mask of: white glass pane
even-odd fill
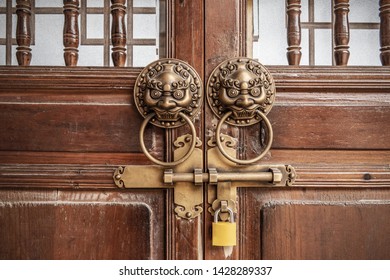
[[[35,45],[31,46],[32,50],[32,56],[31,65],[64,65],[63,50],[63,15],[35,15],[36,22],[35,37]]]
[[[137,14],[133,15],[133,37],[136,38],[156,38],[157,31],[156,30],[156,26],[157,24],[156,19],[156,15],[150,14]]]
[[[382,64],[380,64],[379,39],[379,30],[359,30],[351,29],[350,32],[350,56],[348,65],[367,65],[378,66]]]
[[[35,0],[35,6],[38,7],[63,7],[63,1],[61,0]]]
[[[5,65],[6,63],[6,47],[4,45],[0,45],[0,65]]]
[[[104,47],[102,46],[88,46],[84,45],[79,47],[79,55],[78,66],[104,66]]]
[[[319,29],[315,30],[315,65],[332,65],[332,33],[330,29]]]
[[[350,4],[349,21],[352,22],[379,22],[379,1],[377,0],[350,0]]]
[[[133,7],[156,7],[156,0],[133,0]]]
[[[11,65],[18,65],[17,59],[16,56],[16,47],[18,46],[12,46],[12,50],[11,61]]]
[[[331,22],[332,14],[331,0],[322,0],[320,1],[314,1],[314,21],[317,22]]]
[[[84,0],[87,1],[87,7],[104,7],[104,0]]]
[[[153,61],[158,59],[158,55],[156,53],[156,46],[133,46],[133,66],[136,67],[143,67],[147,65]]]
[[[283,0],[270,1],[266,0],[261,0],[259,4],[260,13],[259,14],[260,23],[259,34],[259,42],[255,44],[253,50],[254,58],[259,59],[260,63],[268,65],[287,65],[286,51],[287,43],[285,20],[285,1]]]
[[[308,0],[302,0],[301,3],[301,22],[308,22],[309,19],[308,14],[309,9],[308,6]]]
[[[6,0],[0,0],[0,7],[6,7]]]
[[[104,15],[88,14],[87,17],[87,38],[104,38]]]
[[[6,15],[4,14],[0,14],[0,38],[5,38],[6,36]]]
[[[12,38],[16,38],[16,34],[17,20],[17,16],[16,14],[12,14]]]
[[[300,65],[309,65],[309,33],[308,29],[302,29],[301,32],[301,51],[302,55],[301,58]]]

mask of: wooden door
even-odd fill
[[[133,96],[134,83],[142,68],[76,67],[53,67],[27,66],[34,54],[29,47],[31,36],[31,1],[19,1],[16,9],[21,21],[18,30],[18,53],[21,66],[0,66],[0,259],[199,259],[203,258],[202,217],[192,220],[177,218],[174,213],[173,190],[159,186],[146,189],[120,189],[114,184],[113,175],[117,167],[128,165],[151,165],[139,147],[138,132],[143,119],[134,105]],[[174,57],[187,61],[203,77],[203,1],[160,1],[161,12],[167,19],[162,25],[163,36],[159,39],[169,42],[160,50],[163,57]],[[67,64],[76,65],[73,59],[77,52],[77,44],[73,39],[78,35],[76,21],[78,1],[64,1],[68,25],[64,29],[65,47],[71,51],[66,53]],[[163,129],[148,126],[145,136],[145,143],[155,158],[169,158],[169,152],[165,147],[171,147],[173,137],[166,135]],[[117,41],[113,40],[115,57],[114,62],[119,65],[124,62],[121,50],[124,37],[123,15],[125,1],[105,1],[105,10],[112,8]],[[199,135],[202,129],[201,118],[194,122]]]
[[[206,259],[390,259],[390,250],[389,159],[390,119],[389,66],[371,67],[335,66],[331,67],[299,66],[267,66],[275,79],[276,91],[276,100],[273,108],[268,115],[274,131],[274,139],[271,151],[259,164],[290,164],[296,168],[297,178],[292,187],[278,188],[238,188],[238,209],[236,217],[238,232],[238,245],[232,250],[210,246],[210,232],[206,226]],[[205,72],[206,78],[222,60],[234,57],[250,56],[247,46],[250,42],[251,26],[245,7],[250,8],[252,1],[206,1],[205,50]],[[252,158],[258,154],[261,146],[257,139],[261,139],[259,126],[244,128],[234,128],[230,126],[230,130],[224,130],[237,139],[237,157]],[[299,51],[299,42],[297,38],[300,28],[297,9],[301,1],[285,1],[291,4],[289,12],[294,15],[288,26],[291,36],[288,43],[292,45],[291,52]],[[206,116],[205,131],[215,131],[216,117],[206,105]],[[342,16],[346,17],[348,1],[335,1],[340,2]],[[381,33],[389,32],[388,22],[382,24]],[[349,30],[349,27],[338,26],[339,30]],[[206,215],[207,226],[212,218]],[[339,35],[345,41],[346,32]],[[382,47],[389,43],[382,39]],[[381,16],[385,15],[383,5]]]
[[[296,168],[298,176],[293,187],[267,188],[237,188],[237,246],[229,248],[211,246],[211,223],[206,184],[202,215],[194,219],[185,219],[175,216],[173,188],[119,189],[113,182],[113,172],[119,166],[153,164],[140,152],[138,133],[142,120],[133,103],[132,91],[141,68],[118,68],[0,67],[0,245],[0,259],[378,259],[388,259],[390,250],[389,161],[389,72],[387,67],[267,67],[274,77],[277,91],[275,106],[269,114],[275,135],[272,149],[260,164],[290,164]],[[205,83],[215,67],[227,58],[251,56],[248,50],[250,27],[247,6],[250,1],[240,0],[198,1],[166,1],[168,42],[165,56],[184,60],[194,67]],[[145,141],[154,157],[170,159],[172,143],[185,129],[169,134],[158,128],[148,128]],[[252,157],[258,152],[259,127],[227,130],[238,142],[238,157]],[[206,172],[208,143],[215,130],[216,118],[204,101],[202,114],[195,122],[197,133],[201,139]]]

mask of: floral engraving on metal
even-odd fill
[[[228,124],[239,126],[248,126],[259,122],[263,119],[255,112],[260,111],[266,115],[272,108],[275,98],[275,84],[272,76],[268,70],[260,63],[250,58],[234,58],[225,61],[215,68],[210,77],[207,84],[207,99],[211,109],[218,118],[222,118],[227,112],[231,111],[232,113],[227,120]]]
[[[150,64],[143,69],[139,75],[135,84],[134,93],[135,104],[143,117],[146,117],[153,112],[156,116],[150,120],[152,124],[163,128],[175,128],[183,125],[187,122],[181,117],[179,113],[184,113],[192,120],[199,114],[201,107],[203,97],[202,88],[202,82],[199,76],[193,68],[185,62],[175,59],[160,59]]]

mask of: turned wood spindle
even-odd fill
[[[349,9],[349,0],[334,0],[334,12],[335,16],[334,27],[334,40],[335,44],[334,49],[334,56],[336,65],[347,65],[350,53],[349,50],[349,40],[350,36],[349,27],[349,21],[348,17]]]
[[[112,21],[111,38],[113,47],[112,48],[112,57],[114,65],[120,67],[125,66],[126,60],[126,29],[125,22],[126,8],[125,3],[126,5],[126,0],[111,0],[112,5],[111,6]]]
[[[287,57],[289,65],[299,65],[301,57],[301,46],[300,48],[301,40],[301,25],[300,21],[301,7],[301,0],[287,0],[287,40],[288,44],[287,53]]]
[[[78,58],[79,34],[78,18],[79,14],[79,0],[63,0],[64,7],[63,5],[64,21],[63,36],[64,54],[65,66],[77,66]]]
[[[390,0],[380,0],[379,5],[380,3],[380,47],[381,45],[380,52],[380,56],[381,62],[383,66],[389,66],[390,64]]]
[[[16,38],[18,47],[16,49],[16,55],[19,66],[29,66],[31,62],[32,56],[30,45],[31,45],[31,0],[17,0],[16,3],[17,25],[16,30]]]

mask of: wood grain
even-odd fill
[[[15,189],[8,191],[0,190],[0,224],[7,225],[0,227],[1,238],[0,245],[0,259],[162,259],[166,258],[165,247],[165,226],[164,219],[157,219],[165,216],[165,201],[163,191],[135,192],[124,192],[112,191],[108,192],[90,191],[22,190]]]
[[[390,212],[390,202],[332,203],[324,203],[320,202],[311,204],[306,201],[296,202],[277,202],[271,203],[262,210],[262,258],[267,259],[318,259],[322,260],[331,259],[361,259],[365,260],[374,259],[388,259],[390,255],[390,224],[387,219]]]

